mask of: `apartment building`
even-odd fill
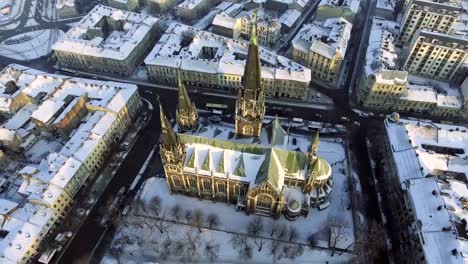
[[[468,59],[468,39],[463,37],[450,35],[422,29],[418,29],[409,45],[407,55],[402,58],[406,58],[402,67],[410,73],[424,77],[441,80],[449,80],[454,77],[454,76],[460,68]]]
[[[56,4],[56,8],[58,12],[58,16],[61,18],[65,18],[77,16],[78,14],[78,10],[76,5],[75,0],[57,0]]]
[[[108,2],[109,6],[120,9],[130,11],[136,11],[139,7],[140,5],[138,0],[108,0]]]
[[[401,30],[398,39],[398,44],[406,46],[410,43],[418,29],[424,29],[444,33],[448,33],[450,29],[459,16],[461,10],[460,3],[455,1],[409,0],[405,6],[403,13],[403,17],[401,25]]]
[[[319,20],[324,21],[330,18],[336,18],[341,17],[352,23],[353,23],[356,15],[360,9],[360,0],[321,0],[318,6],[316,14],[316,19]]]
[[[339,76],[340,67],[346,53],[348,46],[348,41],[351,35],[352,24],[343,18],[330,18],[322,22],[316,22],[309,24],[303,26],[292,42],[292,59],[310,68],[312,73],[312,78],[318,78],[326,82],[335,83]]]
[[[182,2],[182,3],[178,5],[177,10],[179,16],[182,20],[189,21],[199,18],[207,12],[210,8],[220,2],[217,0],[212,1],[206,0],[186,0]]]
[[[153,12],[160,13],[168,11],[170,8],[174,6],[177,2],[176,0],[146,0],[146,5],[150,7],[151,8]]]

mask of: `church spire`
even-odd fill
[[[314,140],[311,144],[309,150],[309,155],[313,155],[311,156],[316,157],[318,152],[319,144],[319,136],[320,130],[317,130],[316,135],[315,134]]]
[[[245,69],[244,70],[243,82],[242,83],[244,89],[253,91],[261,89],[261,72],[259,52],[257,30],[257,15],[255,11],[252,15],[251,22],[252,26],[250,38],[250,42]],[[256,98],[250,98],[253,99],[258,99]]]
[[[178,108],[176,112],[176,120],[178,125],[181,129],[190,130],[196,129],[198,122],[198,113],[195,105],[190,99],[188,93],[184,84],[179,75],[178,76]]]
[[[259,50],[257,36],[257,24],[256,13],[254,12],[252,16],[252,28],[246,63],[242,80],[242,87],[240,87],[236,106],[236,115],[235,122],[236,134],[242,136],[250,136],[259,137],[261,133],[263,119],[265,111],[264,89],[261,80],[261,72]]]
[[[177,137],[174,131],[173,130],[172,126],[168,119],[160,101],[159,96],[158,97],[158,101],[160,109],[160,113],[161,131],[161,144],[166,147],[175,146],[177,143]]]

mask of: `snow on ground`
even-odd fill
[[[46,29],[48,30],[44,30],[34,31],[22,34],[17,35],[4,41],[0,43],[0,55],[14,59],[26,61],[38,58],[46,55],[51,52],[51,47],[54,42],[65,33],[59,30]]]
[[[346,233],[338,242],[341,248],[345,248],[353,243],[353,222],[349,193],[347,189],[346,165],[344,147],[341,143],[337,143],[333,140],[321,140],[319,155],[326,159],[333,167],[333,176],[334,184],[330,199],[330,206],[322,211],[311,209],[308,217],[301,217],[294,221],[289,221],[282,216],[277,220],[267,217],[248,215],[241,211],[236,211],[236,206],[218,202],[198,199],[181,195],[170,195],[165,178],[151,178],[147,180],[140,190],[136,200],[131,206],[130,214],[126,216],[117,228],[111,247],[102,263],[114,263],[113,256],[119,256],[121,263],[141,263],[147,261],[161,261],[162,249],[170,248],[166,243],[170,240],[173,245],[179,240],[184,241],[190,240],[187,236],[196,236],[198,247],[191,261],[208,262],[203,253],[204,245],[211,240],[215,241],[220,247],[218,262],[249,262],[239,259],[238,251],[233,249],[231,241],[232,233],[245,233],[249,222],[258,217],[263,220],[264,231],[260,235],[266,243],[259,253],[255,238],[248,238],[253,248],[253,258],[248,260],[257,263],[270,263],[274,260],[271,255],[270,245],[273,241],[269,233],[273,222],[279,225],[283,225],[288,228],[293,227],[299,231],[297,238],[293,241],[308,246],[308,239],[312,234],[319,245],[327,247],[328,243],[330,222],[340,219],[346,227]],[[203,213],[205,218],[211,214],[217,215],[220,223],[215,230],[205,229],[200,233],[197,228],[188,225],[183,216],[178,221],[170,211],[175,205],[179,205],[184,216],[184,211],[200,209]],[[299,263],[323,263],[327,261],[334,263],[347,262],[351,259],[351,255],[347,253],[341,255],[337,253],[331,258],[331,250],[320,248],[312,248],[305,246],[303,254],[295,259]],[[159,217],[166,220],[155,220],[153,211],[147,209],[152,206],[155,197],[160,198],[161,203]],[[180,253],[171,252],[177,257],[167,256],[169,261],[180,261]],[[292,259],[276,260],[276,263],[291,263]],[[164,230],[162,235],[155,226],[159,224]],[[205,219],[203,226],[208,225]],[[286,242],[282,245],[293,245]]]
[[[25,26],[26,27],[39,25],[34,18],[30,18],[30,20],[29,18]]]

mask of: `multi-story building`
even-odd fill
[[[409,72],[409,73],[429,78],[443,80],[448,80],[452,79],[459,69],[468,59],[468,38],[458,36],[454,36],[441,33],[418,29],[416,32],[409,46],[405,61],[404,60],[403,68]]]
[[[289,9],[294,9],[302,13],[305,9],[306,7],[310,5],[313,1],[309,0],[254,0],[251,2],[255,2],[261,4],[262,4],[265,9],[274,11],[278,11],[282,13],[286,12]]]
[[[401,25],[401,30],[398,39],[398,44],[405,45],[409,44],[418,29],[425,29],[444,33],[448,33],[450,29],[459,16],[461,9],[459,2],[451,1],[416,0],[408,0],[403,11],[403,17]]]
[[[385,130],[386,134],[383,138],[383,181],[385,189],[384,200],[391,213],[387,215],[392,241],[392,247],[396,254],[396,263],[466,263],[467,234],[465,217],[468,193],[467,184],[468,166],[465,166],[468,152],[468,131],[466,127],[439,124],[418,120],[404,120],[399,118],[397,114],[393,114],[385,119]]]
[[[287,9],[278,19],[278,23],[282,24],[281,25],[281,32],[285,34],[289,32],[296,24],[296,23],[299,19],[301,16],[303,14],[295,9]]]
[[[130,75],[141,62],[149,47],[153,44],[153,40],[156,31],[155,26],[157,19],[152,17],[101,5],[97,5],[84,17],[59,40],[54,44],[52,48],[60,66],[63,67],[88,71],[108,73],[124,75]]]
[[[321,0],[318,7],[316,14],[316,19],[319,20],[324,21],[330,18],[336,18],[340,17],[344,18],[353,24],[355,15],[359,12],[360,4],[360,0]]]
[[[7,120],[0,124],[0,146],[12,162],[0,170],[3,192],[0,193],[1,218],[3,219],[0,240],[0,263],[32,263],[33,258],[43,249],[45,239],[47,239],[66,216],[76,196],[97,174],[111,150],[124,135],[139,111],[141,102],[136,85],[113,82],[98,81],[45,73],[22,66],[13,64],[0,71],[0,111]],[[17,156],[21,156],[21,162],[16,162]]]
[[[78,14],[77,6],[76,5],[75,0],[57,0],[56,5],[57,10],[60,18],[64,18],[77,16]]]
[[[398,100],[405,91],[408,74],[406,71],[401,71],[397,69],[397,50],[395,50],[395,37],[398,30],[398,24],[392,21],[386,20],[382,18],[376,17],[373,20],[365,57],[365,63],[362,75],[360,76],[358,92],[359,102],[368,108],[386,109],[393,107]]]
[[[351,33],[352,24],[343,18],[331,18],[321,22],[316,22],[304,25],[294,39],[292,43],[292,59],[310,68],[312,77],[318,78],[327,82],[335,83],[339,76],[340,67],[346,53],[348,43]]]
[[[146,5],[150,7],[154,12],[159,13],[165,12],[175,5],[178,2],[175,0],[146,0]]]
[[[138,9],[139,7],[139,1],[137,0],[108,0],[108,2],[109,6],[120,9],[130,11],[134,11]]]
[[[194,122],[191,126],[192,130],[182,132],[173,129],[162,107],[160,107],[161,131],[160,151],[169,188],[171,192],[210,200],[236,204],[238,208],[247,212],[279,217],[283,212],[291,221],[302,215],[307,215],[310,208],[327,202],[333,184],[330,163],[317,155],[319,142],[318,131],[312,144],[307,137],[296,137],[284,131],[277,118],[266,127],[262,127],[265,108],[264,94],[265,90],[262,86],[259,49],[256,37],[256,26],[254,25],[243,79],[236,106],[235,126],[205,126]],[[179,103],[179,112],[191,113],[193,108],[189,104]],[[296,142],[296,146],[291,146],[289,142]],[[180,94],[184,93],[183,89],[179,89]],[[180,108],[190,106],[187,110]],[[183,99],[185,95],[178,97]]]
[[[212,1],[206,0],[185,0],[185,1],[178,5],[177,10],[179,16],[182,20],[189,21],[199,18],[207,12],[210,8],[220,2],[217,0]]]
[[[191,27],[173,22],[145,60],[149,78],[158,82],[176,84],[178,76],[189,86],[212,87],[218,89],[228,89],[234,91],[240,86],[247,55],[248,43],[243,41],[233,40]],[[267,96],[276,96],[286,98],[305,99],[308,93],[311,76],[310,69],[260,47],[260,58],[262,62],[262,80]]]
[[[212,27],[213,33],[230,38],[248,40],[252,26],[252,16],[257,12],[244,12],[235,17],[231,17],[224,13],[217,14],[213,20]],[[258,40],[260,45],[268,47],[271,47],[277,44],[281,36],[281,24],[276,19],[268,17],[262,12],[258,17]]]

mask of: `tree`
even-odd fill
[[[263,223],[263,218],[262,218],[258,216],[254,218],[248,223],[247,229],[247,233],[252,236],[253,236],[255,245],[257,246],[259,252],[261,251],[263,246],[265,242],[262,238],[258,237],[260,235],[264,228]]]
[[[329,221],[329,226],[330,238],[329,243],[332,250],[331,256],[334,256],[334,254],[336,250],[336,246],[339,241],[343,239],[348,235],[349,225],[346,221],[341,218],[336,217],[332,217]]]
[[[159,251],[159,257],[161,260],[165,260],[170,256],[171,252],[172,245],[172,241],[170,238],[166,238],[163,242],[161,247]]]
[[[286,225],[284,224],[278,224],[277,228],[276,237],[277,239],[284,240],[288,235],[288,230]]]
[[[278,226],[278,222],[276,220],[272,220],[270,226],[270,233],[269,233],[272,238],[275,236],[278,230],[277,231]]]
[[[209,260],[212,264],[219,256],[220,246],[221,245],[213,240],[209,240],[205,245],[204,252],[205,255]]]
[[[192,220],[194,225],[197,227],[199,232],[202,232],[201,226],[202,228],[204,220],[204,215],[202,210],[198,208],[193,211],[193,216]]]
[[[283,244],[279,256],[278,254],[278,259],[287,258],[293,260],[298,257],[302,255],[304,251],[304,249],[302,245],[292,244]]]
[[[270,247],[269,245],[271,256],[272,254],[273,259],[277,259],[280,252],[279,251],[281,246],[281,242],[275,239],[270,241]]]
[[[171,208],[170,212],[173,218],[177,221],[179,221],[182,213],[182,209],[180,205],[178,204],[176,204]]]
[[[162,201],[160,197],[158,196],[154,196],[150,201],[150,203],[148,207],[153,215],[157,217],[159,217],[161,211],[162,205]]]
[[[231,238],[231,242],[234,249],[238,250],[238,254],[241,262],[245,262],[245,260],[250,259],[252,256],[252,248],[250,244],[248,243],[248,239],[246,235],[240,234],[234,234]]]
[[[193,259],[197,258],[197,252],[199,241],[199,236],[192,231],[194,230],[191,230],[185,234],[185,237],[180,239],[174,243],[174,245],[172,249],[173,255],[178,256],[180,256],[180,261],[186,263],[191,263]]]
[[[190,224],[192,217],[192,211],[190,209],[186,209],[184,213],[184,216],[188,224],[189,222]]]
[[[219,223],[219,219],[218,215],[214,214],[215,213],[210,213],[207,218],[208,223],[208,227],[210,228],[214,228],[218,226],[220,222]]]
[[[307,239],[309,243],[309,246],[316,246],[318,244],[319,236],[318,238],[318,233],[314,233],[314,234],[309,235]]]
[[[146,218],[146,220],[142,222],[142,224],[147,226],[150,230],[151,231],[149,235],[151,237],[155,229],[156,229],[162,234],[168,231],[168,228],[172,225],[164,220],[163,221],[164,217],[163,215],[161,218],[151,217]]]
[[[291,225],[289,227],[289,241],[291,242],[295,240],[298,236],[299,234],[297,230],[298,229]]]

